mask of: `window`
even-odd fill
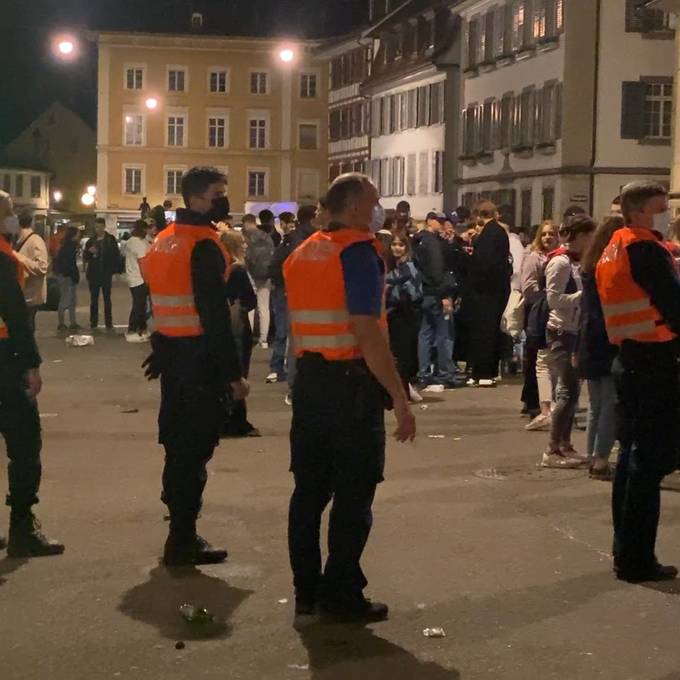
[[[670,13],[659,9],[650,9],[645,6],[645,0],[626,0],[626,32],[654,33],[655,32],[668,32],[672,30],[670,26]]]
[[[444,122],[444,93],[445,83],[441,82],[430,86],[430,124],[432,125],[439,124]]]
[[[170,68],[168,71],[168,92],[185,92],[186,82],[186,70],[182,68]]]
[[[406,178],[406,195],[412,196],[416,194],[417,167],[417,154],[411,154],[407,157]]]
[[[429,152],[426,151],[419,154],[419,165],[418,188],[418,194],[427,194],[429,187]]]
[[[381,99],[373,99],[371,103],[371,134],[373,137],[377,137],[381,135],[380,124],[380,113]]]
[[[30,180],[30,192],[31,198],[40,198],[41,196],[42,180],[41,176],[37,175],[31,175]]]
[[[670,140],[671,136],[672,122],[673,90],[672,82],[665,83],[661,82],[653,83],[646,83],[647,89],[645,101],[645,137],[649,139],[657,139]]]
[[[537,94],[537,124],[536,139],[539,144],[552,144],[561,137],[561,85],[556,82],[550,82],[545,84],[543,90]]]
[[[534,88],[527,88],[522,93],[520,97],[521,114],[520,127],[520,146],[525,147],[529,147],[533,146],[534,136],[534,122],[535,118],[534,105],[534,100],[535,92]]]
[[[444,151],[435,151],[433,155],[433,193],[443,193],[443,171]]]
[[[562,32],[564,25],[564,0],[555,0],[555,9],[554,7],[555,15],[555,28],[558,33]]]
[[[400,111],[400,130],[404,130],[408,129],[410,125],[409,122],[408,97],[408,92],[404,92],[399,95],[399,100],[398,100]]]
[[[229,89],[229,73],[227,69],[214,69],[209,72],[209,89],[210,93],[226,93]]]
[[[521,191],[521,225],[519,226],[528,227],[532,225],[532,189],[526,189]]]
[[[226,116],[219,116],[209,116],[208,121],[208,146],[212,148],[224,148],[227,144],[227,121]]]
[[[267,122],[265,119],[257,118],[251,118],[249,121],[249,149],[265,149],[267,144]]]
[[[408,100],[407,104],[408,112],[408,128],[412,128],[416,127],[417,123],[417,96],[418,92],[417,89],[412,89],[407,93]]]
[[[467,107],[463,112],[463,118],[462,133],[463,137],[462,146],[462,156],[465,158],[473,158],[477,150],[476,143],[477,106],[473,104]]]
[[[142,193],[142,168],[124,167],[124,193],[130,195],[137,195]]]
[[[469,22],[468,27],[468,69],[472,70],[476,69],[479,63],[479,44],[480,40],[479,29],[479,19],[474,19]]]
[[[545,38],[547,34],[547,15],[546,4],[540,3],[534,8],[533,25],[533,36],[534,40],[539,41]]]
[[[248,171],[248,196],[254,198],[261,198],[266,196],[266,171]]]
[[[15,192],[14,192],[17,197],[24,197],[24,175],[18,173],[15,178]]]
[[[299,148],[305,150],[314,150],[318,149],[318,123],[301,123],[299,126]]]
[[[524,44],[524,39],[526,19],[526,9],[524,0],[515,0],[512,6],[512,21],[511,38],[513,51],[517,51],[521,50]]]
[[[173,115],[168,117],[167,122],[167,146],[185,146],[185,116],[181,115]]]
[[[300,80],[300,94],[301,98],[317,98],[317,74],[302,74]]]
[[[341,109],[336,109],[331,111],[329,115],[329,138],[331,142],[340,140],[340,121]]]
[[[166,195],[181,195],[181,183],[184,172],[182,169],[168,169],[166,172],[166,178],[165,191]]]
[[[390,160],[386,158],[380,160],[381,167],[380,174],[381,181],[380,186],[380,192],[382,196],[389,196],[391,191],[390,172],[391,165],[390,164]]]
[[[381,98],[381,114],[382,118],[381,123],[381,130],[382,134],[389,134],[390,130],[390,119],[391,107],[392,101],[390,96],[386,96]]]
[[[372,182],[373,182],[375,186],[379,188],[381,185],[381,161],[378,159],[372,159],[371,162],[371,170],[370,168]]]
[[[495,43],[494,39],[495,33],[495,21],[496,11],[490,11],[485,15],[484,22],[484,51],[481,59],[482,63],[493,64],[495,53]]]
[[[555,191],[554,187],[543,187],[543,207],[542,218],[545,220],[552,220],[554,216],[554,207]]]
[[[268,73],[264,72],[252,72],[250,75],[250,94],[263,95],[268,93]]]
[[[418,87],[417,94],[418,101],[417,118],[417,127],[421,127],[429,125],[430,95],[430,91],[429,86]]]
[[[503,56],[507,53],[505,40],[506,36],[506,8],[503,6],[498,6],[494,12],[494,28],[493,33],[494,37],[493,42],[493,57],[498,58]]]
[[[404,179],[405,159],[402,157],[396,157],[392,159],[391,182],[391,195],[396,196],[402,196],[404,193]]]
[[[144,128],[145,120],[142,114],[127,113],[124,118],[124,145],[129,146],[142,146],[144,143]]]
[[[144,86],[144,67],[140,66],[135,66],[133,67],[127,67],[125,73],[125,87],[129,90],[142,90]]]
[[[480,151],[484,152],[488,152],[492,151],[493,111],[493,100],[489,99],[483,104],[481,114],[481,138]]]
[[[11,174],[5,174],[3,178],[3,190],[8,193],[12,194],[11,183],[11,178],[12,178]]]

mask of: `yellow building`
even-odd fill
[[[210,165],[222,169],[228,177],[232,213],[239,214],[261,204],[315,202],[327,185],[327,65],[313,58],[316,42],[201,35],[171,35],[103,32],[92,36],[99,44],[98,115],[97,214],[105,216],[111,225],[136,219],[143,196],[153,207],[169,198],[175,207],[181,205],[180,184],[182,173],[195,165]]]

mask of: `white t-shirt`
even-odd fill
[[[150,248],[150,244],[144,239],[133,236],[127,242],[125,251],[126,271],[127,282],[130,288],[142,285],[144,281],[140,270],[139,259],[144,257],[148,252]]]

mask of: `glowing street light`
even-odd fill
[[[95,202],[95,197],[88,193],[84,193],[81,198],[81,201],[84,206],[88,207],[92,206]]]
[[[53,193],[53,198],[56,203],[60,203],[63,198],[63,195],[61,191],[57,190],[56,189]]]
[[[133,121],[132,117],[133,116],[127,115],[125,117],[125,122],[129,124]]]
[[[52,38],[52,50],[57,58],[63,61],[72,61],[78,56],[79,46],[78,40],[73,35],[67,34],[60,34],[62,35],[57,35]]]
[[[155,97],[149,97],[145,102],[147,109],[151,110],[155,110],[158,106],[159,102],[158,101]]]
[[[290,48],[284,48],[279,52],[279,56],[280,60],[284,63],[289,64],[294,60],[295,56],[294,51]]]
[[[67,56],[73,53],[75,49],[75,46],[73,42],[69,40],[63,40],[58,43],[57,47],[60,54]]]
[[[96,194],[96,186],[92,185],[91,185],[87,187],[87,192],[90,196],[94,197]]]

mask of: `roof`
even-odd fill
[[[321,41],[317,39],[307,39],[284,35],[267,37],[221,34],[208,34],[200,32],[170,33],[131,31],[89,31],[85,34],[87,39],[93,42],[115,43],[124,44],[127,38],[133,43],[140,40],[160,42],[164,39],[196,44],[202,41],[213,42],[245,43],[249,45],[257,43],[263,46],[280,44],[284,40],[314,47],[319,45]]]

